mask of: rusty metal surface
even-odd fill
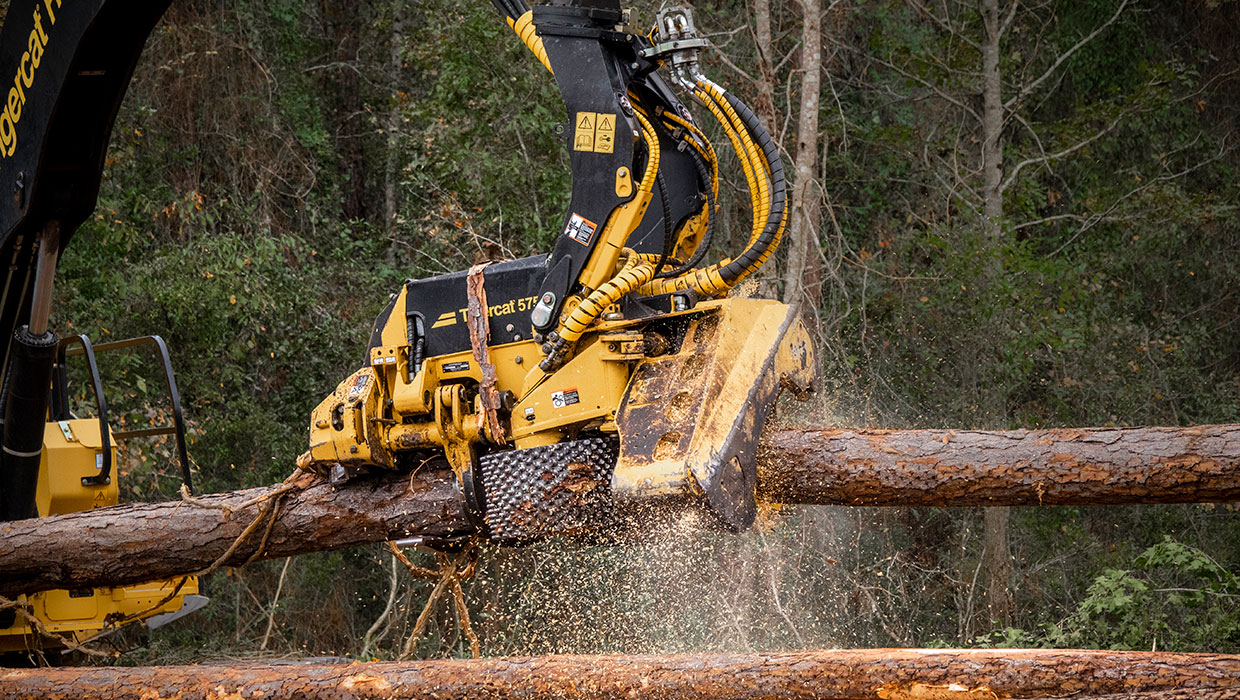
[[[678,698],[749,700],[763,698],[859,700],[975,700],[979,698],[1194,698],[1200,700],[1234,698],[1240,689],[1240,657],[1226,655],[1072,650],[947,650],[881,649],[788,652],[784,653],[639,656],[563,656],[333,665],[309,664],[0,670],[0,700],[43,698],[54,700],[80,699],[205,700],[209,698],[316,699],[371,699],[400,697],[549,699],[556,698]]]
[[[489,355],[490,330],[488,306],[484,282],[484,271],[488,263],[480,263],[470,268],[467,279],[467,323],[473,356],[479,367],[481,375],[479,386],[479,393],[483,409],[480,420],[485,419],[487,433],[493,442],[502,445],[507,444],[507,438],[498,418],[500,399],[497,387],[497,378],[495,366],[491,363]]]

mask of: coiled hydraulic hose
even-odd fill
[[[654,274],[654,265],[644,260],[631,249],[625,248],[622,252],[624,263],[619,273],[592,293],[571,312],[559,332],[562,340],[570,343],[579,340],[587,326],[591,323],[609,306],[617,302],[622,297],[650,281]]]
[[[509,17],[507,21],[521,40],[537,58],[548,71],[555,74],[550,65],[548,55],[542,37],[537,34],[533,22],[533,13],[532,9],[525,12],[515,19]]]
[[[734,285],[760,268],[776,249],[787,222],[787,187],[782,161],[774,142],[757,117],[743,102],[728,93],[722,93],[724,97],[739,116],[750,133],[755,136],[770,172],[771,188],[770,209],[766,224],[760,236],[739,256],[723,267],[720,274],[729,285]]]
[[[728,136],[745,172],[754,212],[754,224],[747,247],[740,255],[703,269],[690,270],[680,276],[655,280],[638,291],[644,295],[653,295],[688,289],[692,289],[705,296],[720,296],[758,269],[772,255],[780,240],[787,221],[787,188],[782,161],[772,139],[751,110],[740,101],[708,81],[701,81],[695,94],[719,122]]]
[[[656,267],[656,279],[662,279],[679,277],[697,266],[705,255],[712,241],[715,227],[715,219],[712,215],[715,203],[713,188],[708,188],[706,194],[706,229],[695,250],[688,261],[672,270],[658,272]],[[690,155],[695,164],[700,178],[704,180],[708,178],[709,174],[701,156],[695,150],[691,150]]]

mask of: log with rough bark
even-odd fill
[[[1204,426],[1191,428],[1149,428],[983,432],[976,431],[806,430],[771,431],[764,439],[759,462],[759,488],[764,499],[792,503],[889,506],[1066,505],[1240,501],[1240,426]],[[218,559],[253,518],[258,505],[231,513],[190,503],[176,502],[152,505],[127,505],[35,520],[0,523],[0,596],[48,589],[112,586],[177,576],[200,570]],[[442,536],[467,530],[450,471],[422,470],[413,476],[394,474],[353,481],[337,489],[322,483],[285,496],[261,559],[275,558],[415,535]],[[238,505],[266,491],[254,489],[202,498],[211,505]],[[261,528],[226,562],[237,566],[252,556],[260,541]]]
[[[789,503],[835,505],[910,506],[1093,505],[1227,502],[1240,501],[1240,425],[1214,425],[1183,428],[1086,428],[998,431],[916,430],[785,430],[769,433],[763,441],[759,464],[759,490],[766,499]]]
[[[274,491],[276,487],[263,487],[201,497],[194,502],[179,501],[155,504],[130,504],[37,519],[0,523],[0,595],[8,596],[56,588],[81,588],[124,585],[200,572],[221,557],[258,515],[263,503],[239,507]],[[299,476],[303,489],[284,493],[260,559],[278,558],[412,536],[449,536],[469,529],[456,496],[455,479],[450,471],[421,470],[413,475],[393,473],[351,482],[337,489],[306,474]],[[264,521],[224,563],[236,566],[248,561],[262,542],[266,526]]]
[[[1139,652],[1059,650],[880,650],[810,651],[764,654],[720,654],[653,656],[566,656],[326,665],[309,664],[0,670],[0,700],[77,698],[81,700],[259,698],[266,700],[313,698],[322,700],[406,697],[561,699],[697,698],[709,700],[763,698],[858,700],[976,700],[999,698],[1125,698],[1218,700],[1240,698],[1240,656]]]

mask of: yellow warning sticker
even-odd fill
[[[590,112],[577,112],[574,142],[574,150],[579,151],[590,152],[594,152],[595,135],[596,113]]]
[[[596,127],[596,132],[594,142],[594,152],[599,153],[612,153],[614,148],[616,114],[597,114]]]
[[[601,153],[608,154],[613,153],[617,114],[587,112],[578,112],[575,121],[574,144],[574,151]]]

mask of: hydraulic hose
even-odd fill
[[[609,306],[617,302],[620,298],[647,283],[654,277],[654,266],[634,253],[632,249],[626,248],[621,251],[626,260],[619,273],[592,293],[571,312],[559,332],[562,340],[567,343],[575,342],[579,339],[587,326],[591,323]]]
[[[542,37],[537,34],[533,22],[533,12],[531,8],[515,19],[510,16],[507,20],[520,39],[537,58],[548,71],[554,74]]]
[[[751,110],[740,101],[708,81],[701,81],[695,94],[719,122],[731,142],[745,172],[754,212],[753,230],[745,250],[734,259],[726,259],[710,267],[690,270],[680,276],[656,280],[639,290],[642,295],[654,295],[689,289],[709,297],[720,296],[758,269],[772,255],[780,240],[787,221],[787,188],[782,161],[772,139]]]
[[[755,136],[770,172],[772,192],[770,210],[766,224],[760,236],[739,256],[724,266],[720,273],[724,280],[731,284],[735,284],[758,269],[773,253],[777,247],[787,221],[787,187],[782,161],[774,142],[757,117],[744,103],[730,94],[724,93],[724,97],[739,116],[750,133]]]
[[[707,188],[706,197],[707,227],[693,254],[688,261],[672,270],[661,272],[656,272],[655,279],[662,279],[679,277],[697,266],[705,255],[713,239],[715,224],[715,219],[712,215],[714,211],[715,201],[713,188]],[[690,154],[697,168],[700,178],[706,180],[709,176],[706,165],[696,150],[691,150]]]

